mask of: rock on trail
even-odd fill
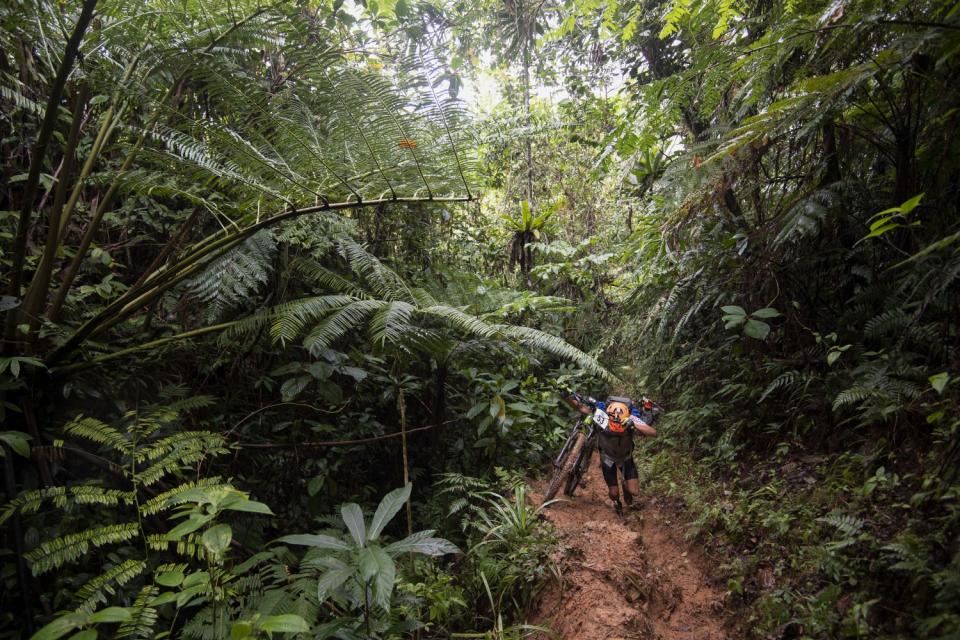
[[[575,498],[553,504],[544,514],[556,527],[561,542],[555,559],[561,570],[563,580],[549,584],[541,595],[530,623],[551,628],[558,638],[567,640],[726,640],[723,617],[723,592],[714,585],[698,565],[696,552],[682,538],[682,532],[669,524],[669,515],[660,512],[653,501],[641,497],[639,511],[629,511],[623,520],[614,513],[598,468],[594,463],[588,473],[586,489],[578,489]]]

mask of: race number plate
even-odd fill
[[[600,409],[598,407],[593,415],[593,420],[601,430],[607,430],[609,426],[609,418],[607,413]]]

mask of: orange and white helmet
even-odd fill
[[[625,423],[628,418],[630,413],[629,408],[626,403],[615,401],[607,404],[606,412],[611,422],[616,425],[621,425]]]

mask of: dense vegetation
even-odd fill
[[[25,0],[0,6],[0,141],[4,164],[0,193],[2,459],[0,635],[11,638],[108,637],[247,638],[277,634],[345,638],[521,637],[537,594],[554,575],[554,537],[526,493],[562,440],[569,420],[559,389],[655,395],[667,409],[659,438],[638,452],[643,491],[675,500],[728,590],[725,608],[744,636],[762,638],[953,638],[960,634],[959,386],[960,222],[960,5],[945,1],[519,0],[230,3]]]

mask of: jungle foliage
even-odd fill
[[[659,439],[638,452],[644,486],[662,498],[672,495],[728,588],[726,606],[744,634],[759,638],[954,638],[960,631],[960,559],[958,366],[960,6],[947,0],[708,0],[482,0],[382,0],[312,3],[21,0],[0,6],[0,262],[2,269],[0,581],[0,637],[364,638],[523,637],[539,591],[556,576],[553,536],[525,486],[546,468],[568,424],[558,389],[652,394],[667,408]]]

